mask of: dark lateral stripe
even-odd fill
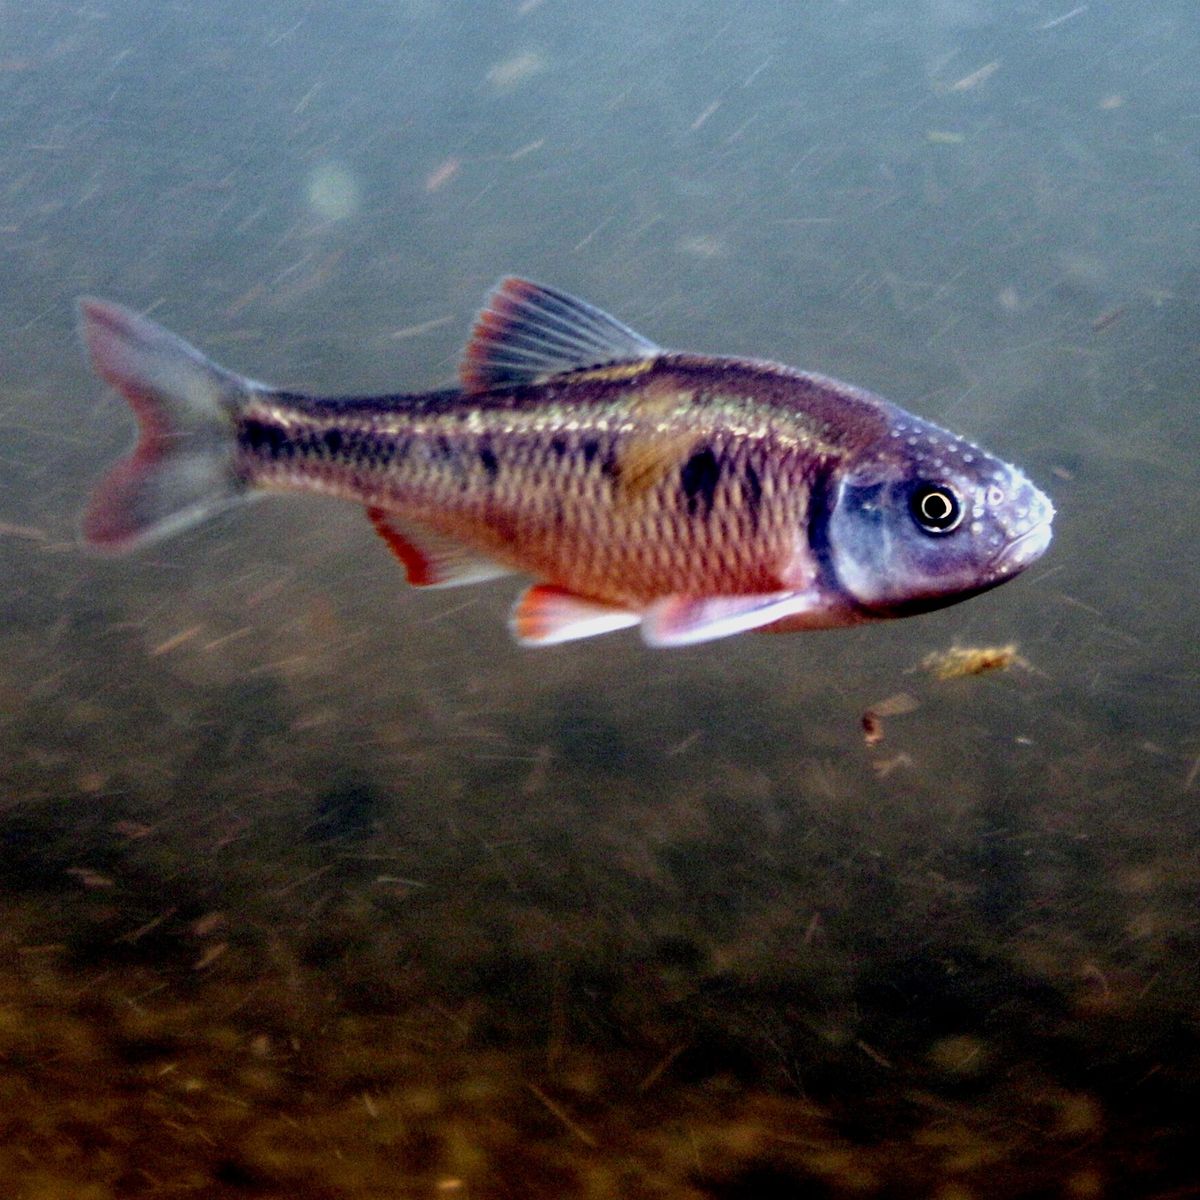
[[[240,419],[237,436],[238,444],[246,451],[261,458],[273,460],[301,460],[315,458],[371,467],[394,465],[403,461],[409,448],[409,439],[379,434],[370,430],[329,426],[322,429],[302,425],[295,429],[267,417],[247,416]],[[448,445],[439,444],[436,451],[444,457],[451,453]]]
[[[281,427],[272,423],[251,418],[243,421],[239,433],[239,441],[252,451],[277,458],[291,453],[292,447],[289,437]]]

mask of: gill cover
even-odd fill
[[[842,588],[860,606],[881,616],[939,608],[1001,581],[989,565],[996,548],[963,516],[969,513],[972,494],[965,480],[927,478],[904,469],[905,464],[883,462],[847,475],[836,485],[829,512],[827,534],[830,564]]]

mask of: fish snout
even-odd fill
[[[1016,483],[1010,499],[997,513],[998,521],[1005,533],[1005,540],[994,561],[998,573],[1013,574],[1023,569],[1042,555],[1052,541],[1052,524],[1056,509],[1049,497],[1029,481],[1021,477]]]

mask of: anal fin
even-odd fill
[[[643,615],[642,634],[647,644],[657,647],[676,647],[701,643],[768,626],[785,618],[811,612],[821,606],[821,596],[817,589],[760,594],[708,597],[670,596],[652,603]]]
[[[526,590],[513,609],[510,624],[513,635],[521,644],[529,646],[545,646],[600,635],[636,625],[641,619],[640,613],[578,595],[568,590],[550,585],[537,584]]]
[[[376,531],[403,566],[410,584],[419,587],[446,587],[463,586],[487,581],[511,573],[508,568],[474,551],[460,542],[399,518],[384,509],[369,507],[366,512]]]

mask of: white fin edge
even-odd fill
[[[618,631],[638,624],[642,618],[639,613],[577,595],[569,591],[549,585],[532,585],[519,599],[513,609],[510,621],[510,629],[515,639],[524,646],[537,647],[555,645]]]
[[[820,606],[820,594],[814,589],[797,592],[785,592],[751,595],[701,598],[681,596],[668,597],[651,604],[643,615],[641,630],[644,641],[652,647],[671,648],[699,644],[770,625],[784,618],[813,611]]]

